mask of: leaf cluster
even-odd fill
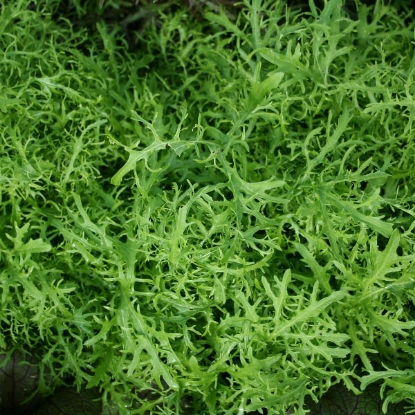
[[[357,4],[358,19],[353,21],[339,0],[328,0],[321,11],[311,1],[309,14],[286,8],[285,3],[266,0],[247,0],[235,21],[222,11],[195,21],[186,9],[160,16],[160,24],[140,34],[143,48],[136,54],[126,52],[127,41],[122,29],[98,23],[94,34],[63,19],[57,22],[43,2],[34,11],[21,0],[3,6],[0,12],[0,87],[0,349],[29,349],[41,356],[39,389],[44,395],[69,382],[78,389],[100,387],[104,402],[122,414],[235,413],[306,413],[305,399],[317,401],[332,385],[341,383],[356,393],[381,379],[384,412],[391,403],[407,401],[408,410],[414,408],[415,293],[414,248],[414,95],[413,23],[395,9],[378,1],[374,7]],[[48,385],[45,373],[56,381]]]

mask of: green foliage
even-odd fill
[[[160,17],[160,23],[140,35],[140,52],[127,53],[123,29],[98,23],[95,32],[52,17],[53,3],[40,2],[36,11],[21,0],[2,6],[0,20],[1,63],[0,80],[0,347],[6,351],[18,346],[43,356],[40,366],[40,386],[47,391],[44,372],[56,379],[56,387],[70,382],[79,389],[100,387],[104,401],[123,414],[179,414],[191,409],[198,414],[238,414],[256,412],[305,414],[304,399],[317,399],[334,384],[342,383],[355,392],[381,379],[385,405],[406,400],[409,409],[414,409],[415,368],[414,169],[414,22],[380,1],[373,7],[357,5],[358,20],[352,20],[338,0],[329,0],[321,12],[312,3],[308,14],[286,8],[285,3],[266,0],[246,0],[235,22],[222,12],[196,20],[185,10]],[[152,398],[140,391],[153,391]]]

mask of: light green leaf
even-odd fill
[[[337,126],[334,131],[334,132],[329,135],[326,140],[326,143],[317,156],[310,161],[307,168],[306,175],[309,175],[314,168],[318,165],[322,163],[327,156],[327,154],[334,150],[341,136],[346,130],[348,124],[351,119],[350,111],[346,108],[345,108],[340,117]],[[314,130],[319,132],[318,129]],[[331,113],[329,119],[331,119]],[[326,134],[329,134],[328,130]],[[330,126],[330,120],[329,123]]]
[[[310,68],[306,67],[296,56],[292,55],[285,54],[272,50],[268,48],[259,48],[258,51],[262,58],[277,66],[278,71],[282,73],[291,74],[295,79],[299,81],[305,79],[311,79],[317,81],[320,79],[316,76]]]
[[[381,220],[381,217],[366,216],[365,214],[359,212],[354,206],[351,202],[341,201],[337,197],[330,193],[325,192],[326,199],[334,204],[337,208],[345,211],[354,219],[358,222],[362,222],[372,229],[373,231],[377,232],[386,237],[390,237],[393,231],[393,225]]]
[[[146,160],[154,153],[166,148],[168,143],[160,141],[155,140],[151,145],[140,151],[132,150],[128,150],[130,154],[128,159],[124,166],[113,176],[111,180],[111,184],[115,185],[119,185],[125,175],[136,168],[136,164],[141,160]]]
[[[298,323],[305,322],[311,320],[318,315],[330,305],[337,302],[341,301],[345,297],[346,293],[341,291],[336,291],[321,300],[312,302],[308,307],[300,311],[294,316],[289,320],[275,325],[272,335],[275,338],[279,336],[283,336],[290,328]]]
[[[316,260],[313,256],[304,245],[296,243],[295,246],[297,250],[301,255],[303,257],[306,264],[312,271],[315,278],[320,284],[326,293],[327,294],[331,294],[333,290],[330,286],[329,281],[325,268],[319,265]]]
[[[363,376],[361,379],[361,389],[363,390],[369,385],[375,382],[391,378],[398,378],[411,376],[415,376],[415,370],[401,370],[389,369],[382,371],[370,371],[368,375]]]
[[[375,255],[374,262],[374,268],[373,273],[371,279],[377,280],[385,275],[392,270],[391,267],[397,260],[398,256],[396,252],[398,245],[399,247],[400,236],[399,232],[396,228],[391,235],[389,239],[388,243],[385,249],[381,252],[375,251],[374,254]]]
[[[50,244],[45,242],[40,238],[39,238],[35,240],[31,239],[26,243],[22,245],[15,249],[16,252],[29,253],[34,253],[49,252],[52,248]]]

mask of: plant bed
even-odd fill
[[[133,32],[133,49],[124,26],[98,18],[94,25],[77,24],[62,13],[58,0],[29,4],[21,0],[1,7],[0,172],[0,363],[4,380],[9,369],[33,370],[38,381],[29,385],[35,400],[24,403],[0,384],[1,410],[36,404],[43,415],[75,411],[58,407],[64,401],[85,402],[85,411],[107,414],[302,414],[328,411],[335,393],[368,404],[362,413],[409,413],[415,409],[414,332],[415,327],[414,208],[414,25],[411,11],[379,1],[373,6],[358,3],[352,13],[338,0],[331,0],[319,7],[311,1],[308,10],[269,0],[244,1],[236,15],[207,7],[198,16],[187,8],[159,9],[155,23]],[[49,412],[47,398],[60,412]]]

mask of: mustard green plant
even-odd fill
[[[303,413],[307,412],[306,399],[317,401],[332,385],[342,384],[356,394],[373,383],[383,398],[383,412],[393,403],[405,402],[406,411],[414,410],[415,375],[414,160],[414,26],[412,14],[379,1],[371,7],[358,3],[355,17],[337,0],[327,0],[321,10],[310,0],[310,12],[289,8],[284,1],[245,0],[235,21],[222,11],[197,19],[184,9],[160,16],[159,23],[139,34],[139,51],[129,54],[122,28],[98,22],[94,31],[56,17],[56,2],[43,1],[32,7],[21,0],[4,4],[0,11],[0,328],[0,348],[5,351],[21,348],[41,356],[39,389],[46,395],[59,385],[70,384],[78,388],[100,388],[104,404],[121,414],[181,414]],[[142,394],[142,390],[154,390],[153,400]]]

